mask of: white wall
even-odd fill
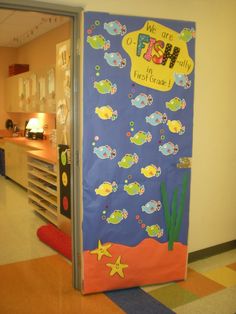
[[[93,0],[89,1],[69,0],[50,0],[46,2],[85,7],[83,8],[88,11],[100,11],[118,14],[144,16],[171,19],[195,21],[197,23],[196,56],[195,102],[193,159],[191,194],[190,215],[189,250],[190,252],[236,239],[236,122],[236,104],[235,100],[236,82],[235,76],[236,69],[234,56],[236,52],[236,42],[235,38],[236,22],[235,14],[236,10],[236,0],[230,0],[141,0]]]

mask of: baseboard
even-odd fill
[[[202,259],[206,258],[234,249],[236,249],[236,240],[233,240],[231,241],[217,245],[200,250],[193,252],[189,253],[188,257],[188,261],[189,263]]]

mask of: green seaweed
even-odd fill
[[[173,193],[173,196],[171,204],[171,208],[169,208],[168,194],[166,189],[166,185],[164,181],[161,184],[161,191],[164,214],[164,216],[167,230],[168,246],[168,250],[173,250],[174,242],[178,242],[184,211],[184,207],[189,177],[187,171],[184,175],[182,183],[182,187],[180,197],[180,201],[178,205],[178,187],[176,187]]]

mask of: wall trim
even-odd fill
[[[206,258],[234,249],[236,249],[236,240],[232,240],[232,241],[227,242],[210,247],[193,252],[189,253],[188,256],[188,263],[194,262],[198,260]]]

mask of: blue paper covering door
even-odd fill
[[[190,170],[189,159],[192,155],[194,63],[195,23],[189,22],[137,17],[112,15],[104,13],[86,12],[84,24],[83,137],[83,277],[83,292],[88,293],[184,279],[186,270],[187,246],[189,211]]]

